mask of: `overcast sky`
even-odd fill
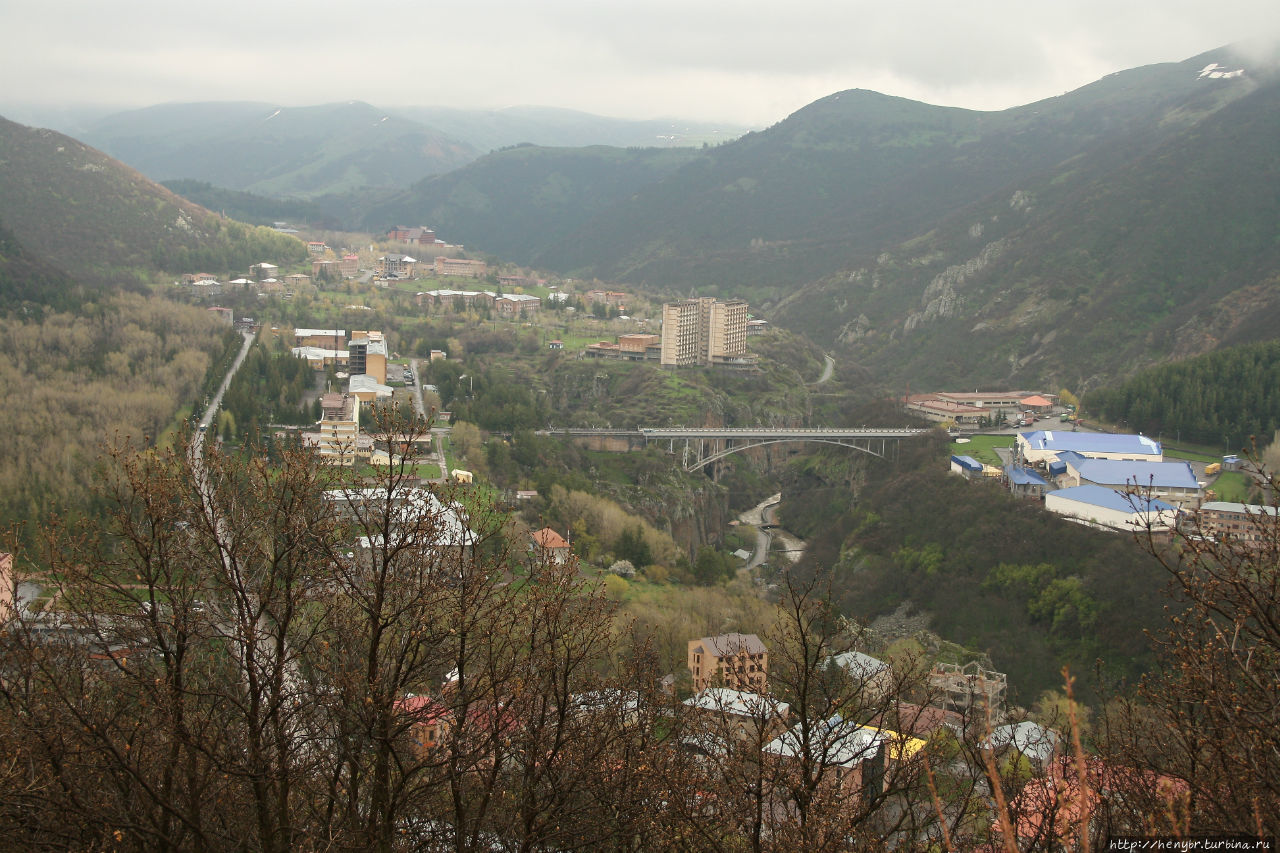
[[[178,0],[56,1],[0,0],[0,101],[6,108],[99,105],[121,108],[176,101],[255,100],[294,106],[357,99],[384,106],[429,104],[481,109],[534,103],[627,118],[677,117],[765,126],[832,92],[859,87],[937,104],[994,110],[1057,95],[1123,68],[1187,58],[1224,44],[1280,36],[1277,0],[1243,0],[1222,4],[1201,0],[981,0],[937,2],[838,0],[647,0],[483,0],[365,4],[341,0],[214,0],[200,4]]]

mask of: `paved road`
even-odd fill
[[[432,482],[442,482],[447,480],[449,474],[443,449],[443,439],[449,432],[449,428],[436,423],[432,427],[431,431],[433,439],[433,457],[441,472],[441,476]],[[422,377],[419,371],[418,360],[410,358],[410,366],[415,378],[413,397],[415,409],[421,417],[427,417],[422,390]]]
[[[411,358],[409,361],[411,370],[414,376],[413,391],[412,395],[416,413],[422,417],[426,417],[425,405],[422,395],[422,378],[419,372],[418,360]]]
[[[824,355],[825,363],[824,369],[821,375],[813,384],[820,385],[829,381],[833,373],[835,362],[832,356],[828,355]]]
[[[204,439],[233,376],[246,358],[255,338],[255,331],[242,331],[244,342],[241,349],[201,419],[199,423],[199,429],[192,441],[192,456],[193,460],[202,458]]]

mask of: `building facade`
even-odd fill
[[[743,300],[722,301],[709,297],[701,297],[662,305],[661,364],[668,366],[716,365],[738,367],[753,367],[757,358],[747,352],[747,303]]]
[[[387,349],[385,340],[381,331],[359,331],[353,330],[348,345],[348,361],[351,375],[365,374],[373,377],[381,384],[386,384],[386,371]]]
[[[688,641],[688,667],[693,677],[694,691],[699,693],[712,685],[762,693],[766,692],[768,657],[767,648],[756,634],[730,633]]]

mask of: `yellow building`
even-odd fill
[[[352,376],[364,374],[374,377],[379,384],[386,385],[386,371],[387,347],[382,331],[363,331],[353,330],[348,345],[349,366]]]

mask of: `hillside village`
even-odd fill
[[[1034,815],[1047,791],[1060,796],[1091,784],[1096,808],[1119,793],[1123,771],[1095,761],[1082,778],[1070,754],[1067,720],[1029,719],[1025,710],[1007,703],[1008,677],[980,659],[928,661],[922,678],[911,679],[920,662],[853,648],[814,662],[825,678],[838,678],[847,699],[841,710],[814,720],[775,695],[770,684],[770,649],[755,632],[689,638],[686,668],[664,675],[662,689],[683,705],[687,729],[674,746],[711,765],[747,750],[758,760],[783,766],[805,760],[816,738],[846,797],[879,799],[893,791],[891,780],[920,772],[920,762],[941,742],[974,743],[980,748],[945,771],[981,788],[986,771],[979,758],[988,750],[1025,768],[1026,781],[1011,805],[1015,837],[1029,839],[1043,832]],[[1203,480],[1207,464],[1166,459],[1160,442],[1144,436],[1082,429],[1081,414],[1049,392],[977,391],[910,395],[901,401],[905,412],[946,429],[961,443],[988,431],[1005,431],[1006,438],[995,451],[1001,464],[983,463],[955,444],[949,470],[979,486],[995,484],[1083,526],[1170,540],[1177,534],[1240,542],[1266,538],[1256,523],[1275,511],[1265,506],[1216,501]],[[393,354],[382,331],[301,328],[269,330],[318,373],[336,375],[346,386],[320,395],[320,420],[299,438],[324,461],[346,467],[432,464],[437,476],[403,482],[404,494],[393,499],[409,516],[428,511],[448,518],[449,546],[466,549],[474,538],[463,503],[434,497],[437,482],[468,490],[482,485],[469,470],[449,466],[440,445],[443,430],[397,447],[367,427],[373,407],[396,398],[427,415],[423,394],[437,391]],[[272,263],[257,263],[250,272],[257,278],[228,282],[265,296],[287,299],[338,276],[381,287],[410,286],[424,276],[486,280],[493,288],[412,290],[413,304],[424,312],[524,324],[538,321],[542,312],[591,305],[599,315],[630,321],[627,293],[599,288],[571,291],[526,274],[496,275],[484,261],[445,257],[449,250],[430,229],[396,227],[387,236],[437,253],[429,266],[406,253],[382,253],[364,270],[355,252],[331,259],[326,245],[311,242],[312,277],[298,273],[279,279]],[[669,368],[700,366],[739,371],[759,369],[747,341],[770,330],[766,320],[748,317],[746,301],[705,297],[663,304],[654,327],[580,345],[576,357],[650,362]],[[450,736],[449,702],[457,684],[447,679],[436,691],[406,694],[397,706],[415,721],[411,735],[424,756],[442,748]],[[570,534],[546,527],[529,534],[521,550],[529,567],[575,565]],[[641,715],[640,697],[628,691],[602,690],[571,698],[581,712]],[[218,295],[212,280],[193,276],[187,283],[193,294]],[[1239,457],[1229,456],[1211,472],[1239,468]],[[619,563],[612,571],[633,578],[636,567]],[[448,352],[433,349],[426,364],[449,359]],[[544,343],[549,350],[564,350],[564,341],[553,338]],[[373,543],[362,539],[356,550],[368,551]],[[516,501],[538,496],[526,490]]]
[[[657,151],[496,150],[462,173],[346,198],[348,222],[251,228],[190,203],[52,131],[5,132],[0,252],[13,389],[6,421],[15,437],[4,472],[12,529],[0,557],[0,708],[0,835],[23,849],[890,850],[1100,850],[1107,839],[1243,831],[1263,836],[1277,827],[1275,569],[1280,553],[1279,462],[1279,353],[1254,344],[1274,338],[1275,280],[1274,199],[1262,167],[1225,173],[1211,158],[1271,163],[1275,82],[1224,57],[1119,76],[1023,110],[950,112],[858,90],[837,94],[738,144],[656,160]],[[1231,202],[1188,232],[1149,213],[1214,196]],[[1144,369],[1221,348],[1225,357],[1176,376]],[[270,220],[323,210],[245,197]],[[50,212],[62,215],[66,264],[49,252]],[[551,163],[559,181],[544,207],[527,207]],[[528,240],[498,219],[535,210]],[[102,207],[108,228],[81,217]]]

